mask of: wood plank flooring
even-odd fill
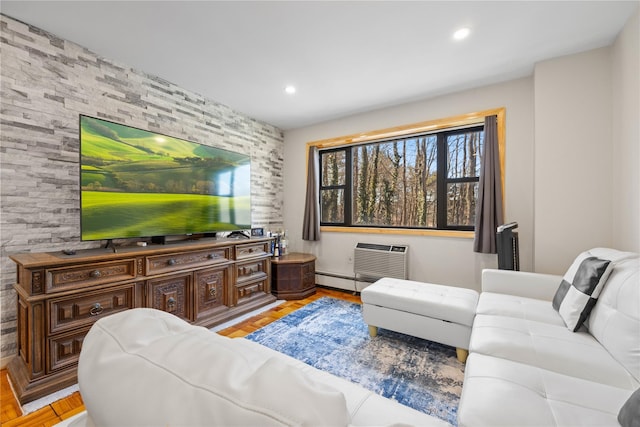
[[[52,426],[84,410],[84,406],[79,391],[73,394],[41,409],[25,416],[21,416],[21,410],[12,392],[8,381],[6,368],[0,372],[0,404],[1,408],[0,419],[0,425],[4,427],[23,426],[27,427],[44,426]],[[316,294],[302,300],[288,301],[276,307],[217,333],[232,337],[243,337],[256,330],[284,316],[321,297],[326,296],[337,298],[361,304],[360,295],[354,295],[350,292],[333,289],[318,287]]]

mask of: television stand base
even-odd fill
[[[233,231],[226,237],[229,238],[243,238],[250,239],[250,236],[249,236],[242,231],[236,230],[238,231]]]
[[[104,248],[107,249],[111,246],[113,253],[117,253],[117,249],[115,245],[114,244],[112,239],[108,239],[106,244]]]
[[[162,244],[162,245],[166,244],[166,236],[154,236],[151,238],[151,242],[155,244]]]

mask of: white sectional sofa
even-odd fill
[[[564,277],[502,270],[485,270],[471,333],[462,394],[458,410],[459,426],[617,426],[620,409],[625,406],[625,426],[640,426],[640,392],[633,393],[640,388],[640,259],[638,255],[607,249],[594,249],[579,255]],[[390,425],[443,426],[448,424],[370,392],[356,385],[248,340],[225,338],[160,311],[148,309],[134,309],[107,317],[95,323],[84,342],[79,367],[80,389],[87,411],[61,424],[65,426],[224,425],[351,425],[355,426]],[[576,284],[580,265],[587,257],[611,261],[591,295],[597,302],[582,327],[573,332],[564,319],[578,313],[558,298],[558,311],[551,306],[561,283]]]
[[[617,426],[619,410],[634,391],[640,388],[640,258],[635,254],[597,248],[580,255],[565,276],[575,273],[577,262],[587,257],[611,260],[612,267],[597,301],[583,327],[573,333],[551,303],[564,277],[531,273],[498,270],[484,270],[482,278],[482,289],[472,330],[458,417],[459,426],[588,426]],[[635,405],[636,416],[640,409]]]

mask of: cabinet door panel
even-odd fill
[[[304,265],[302,269],[303,279],[302,277],[303,283],[303,288],[315,287],[315,262],[311,262]]]
[[[178,275],[149,280],[147,283],[148,289],[148,306],[152,308],[165,311],[171,313],[188,321],[192,320],[191,280],[191,273],[184,275]]]
[[[231,284],[231,265],[223,268],[208,269],[195,272],[195,285],[196,289],[195,296],[195,320],[198,321],[220,312],[228,310],[230,303],[228,290]]]

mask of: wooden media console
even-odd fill
[[[135,246],[117,248],[117,252],[106,248],[82,250],[70,255],[59,252],[17,254],[10,257],[17,265],[17,321],[18,353],[8,364],[9,377],[21,405],[77,383],[77,364],[83,340],[93,323],[102,317],[132,308],[149,307],[169,312],[189,322],[206,327],[211,327],[270,303],[276,299],[271,293],[271,238],[231,239],[212,239],[172,242],[165,245]]]

